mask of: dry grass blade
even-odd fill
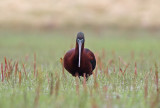
[[[159,92],[158,81],[158,67],[156,62],[155,64],[155,83],[157,88],[157,92]]]
[[[12,60],[8,60],[9,70],[10,70],[10,74],[12,74],[14,66],[15,66],[15,61],[12,65]]]
[[[160,95],[158,91],[156,95],[154,93],[153,97],[154,96],[152,99],[152,101],[150,107],[151,108],[160,108],[158,107],[159,103],[159,99],[160,101],[159,96]],[[155,97],[155,98],[154,99],[154,97]]]
[[[96,101],[93,99],[92,102],[92,107],[90,108],[98,108]]]
[[[103,91],[105,95],[105,97],[108,89],[108,88],[109,87],[105,86],[103,87]]]
[[[123,73],[125,74],[126,71],[129,65],[129,63],[128,63],[125,68]]]
[[[62,71],[64,78],[65,76],[64,69],[64,65],[63,58],[60,58],[60,62],[62,66]]]
[[[146,99],[148,95],[148,73],[145,78],[144,93],[144,98]]]
[[[34,53],[34,76],[35,78],[36,70],[36,53]]]
[[[83,76],[84,78],[83,83],[83,87],[85,91],[87,90],[86,79],[86,74],[84,72]]]
[[[27,73],[26,72],[24,62],[23,64],[23,69],[25,74],[26,80],[27,78]]]
[[[108,61],[108,65],[111,65],[115,62],[113,61],[115,60],[111,59],[109,60]]]
[[[53,93],[53,73],[51,73],[51,77],[50,88],[50,97]]]
[[[97,65],[99,68],[101,72],[103,68],[103,64],[100,57],[98,53],[97,54],[96,52],[95,57],[97,61]]]
[[[15,77],[16,77],[18,69],[18,60],[15,65]]]
[[[121,68],[119,70],[122,75],[124,76],[124,74]]]
[[[36,90],[36,94],[34,102],[34,107],[37,108],[38,106],[39,99],[40,93],[40,86],[39,84]]]
[[[135,72],[134,73],[136,78],[137,76],[137,63],[135,61]]]
[[[7,58],[5,57],[4,56],[5,63],[5,67],[6,71],[8,68],[7,62]]]
[[[116,73],[115,68],[115,63],[113,66],[113,72]]]
[[[1,63],[1,69],[2,81],[3,83],[4,79],[3,68],[3,63]]]
[[[21,71],[19,71],[19,85],[21,85]]]
[[[106,57],[106,52],[104,48],[102,50],[102,58],[105,59]]]
[[[48,73],[46,75],[48,82],[48,86],[50,83],[50,81]]]
[[[55,87],[55,95],[58,96],[59,89],[60,83],[59,76],[56,77],[59,79],[57,79]]]
[[[150,75],[152,75],[153,69],[152,71],[152,66],[150,69]]]
[[[95,75],[94,73],[96,79],[98,71],[97,65],[95,69]]]
[[[98,87],[97,79],[96,75],[93,73],[94,81],[94,89],[98,90],[97,89]]]
[[[10,78],[11,71],[12,69],[11,62],[12,61],[8,60],[8,78]]]
[[[5,63],[5,65],[4,76],[7,77],[7,73],[6,72],[8,69],[7,61],[6,57],[4,57]]]
[[[12,60],[8,60],[8,77],[10,78],[11,73],[12,74],[14,66],[15,66],[15,61],[12,66]]]
[[[77,75],[76,77],[76,92],[78,96],[79,94],[79,79]]]
[[[109,77],[108,68],[108,64],[105,70],[104,69],[104,74],[108,77]]]
[[[122,70],[121,69],[121,62],[120,64],[121,59],[119,55],[119,75]]]

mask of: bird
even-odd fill
[[[71,74],[73,75],[71,76],[77,77],[78,75],[79,79],[81,75],[83,78],[85,74],[86,80],[88,80],[89,75],[92,75],[94,68],[95,70],[96,64],[96,60],[95,56],[93,52],[86,48],[84,48],[85,39],[84,34],[83,32],[78,32],[77,35],[75,48],[72,49],[65,53],[67,54],[64,55],[63,62],[64,68]]]

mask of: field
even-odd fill
[[[0,30],[0,60],[1,66],[0,71],[1,75],[0,80],[0,108],[66,108],[100,108],[160,108],[160,95],[159,86],[160,88],[159,80],[160,74],[159,70],[160,64],[160,48],[159,50],[160,42],[160,32],[156,32],[141,30],[134,31],[112,30],[97,31],[95,30],[84,30],[86,41],[85,46],[95,53],[97,61],[97,66],[89,80],[85,82],[82,77],[81,80],[71,76],[65,69],[63,73],[62,59],[66,51],[73,47],[74,47],[77,30],[63,30],[63,33],[59,30],[55,31],[27,31],[23,30],[19,31],[7,30]]]

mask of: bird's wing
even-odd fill
[[[84,50],[87,55],[88,59],[89,57],[90,62],[92,65],[92,70],[94,70],[96,66],[96,60],[94,55],[93,52],[92,53],[89,49],[85,48]]]

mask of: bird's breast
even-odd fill
[[[70,51],[67,55],[66,53],[67,56],[64,57],[64,66],[66,70],[74,76],[75,76],[77,72],[80,76],[83,76],[83,73],[89,74],[89,76],[92,72],[92,66],[90,62],[89,58],[87,58],[87,54],[83,53],[82,53],[81,57],[80,66],[79,68],[78,65],[79,59],[77,55],[76,56],[74,52],[71,52],[74,50]]]

